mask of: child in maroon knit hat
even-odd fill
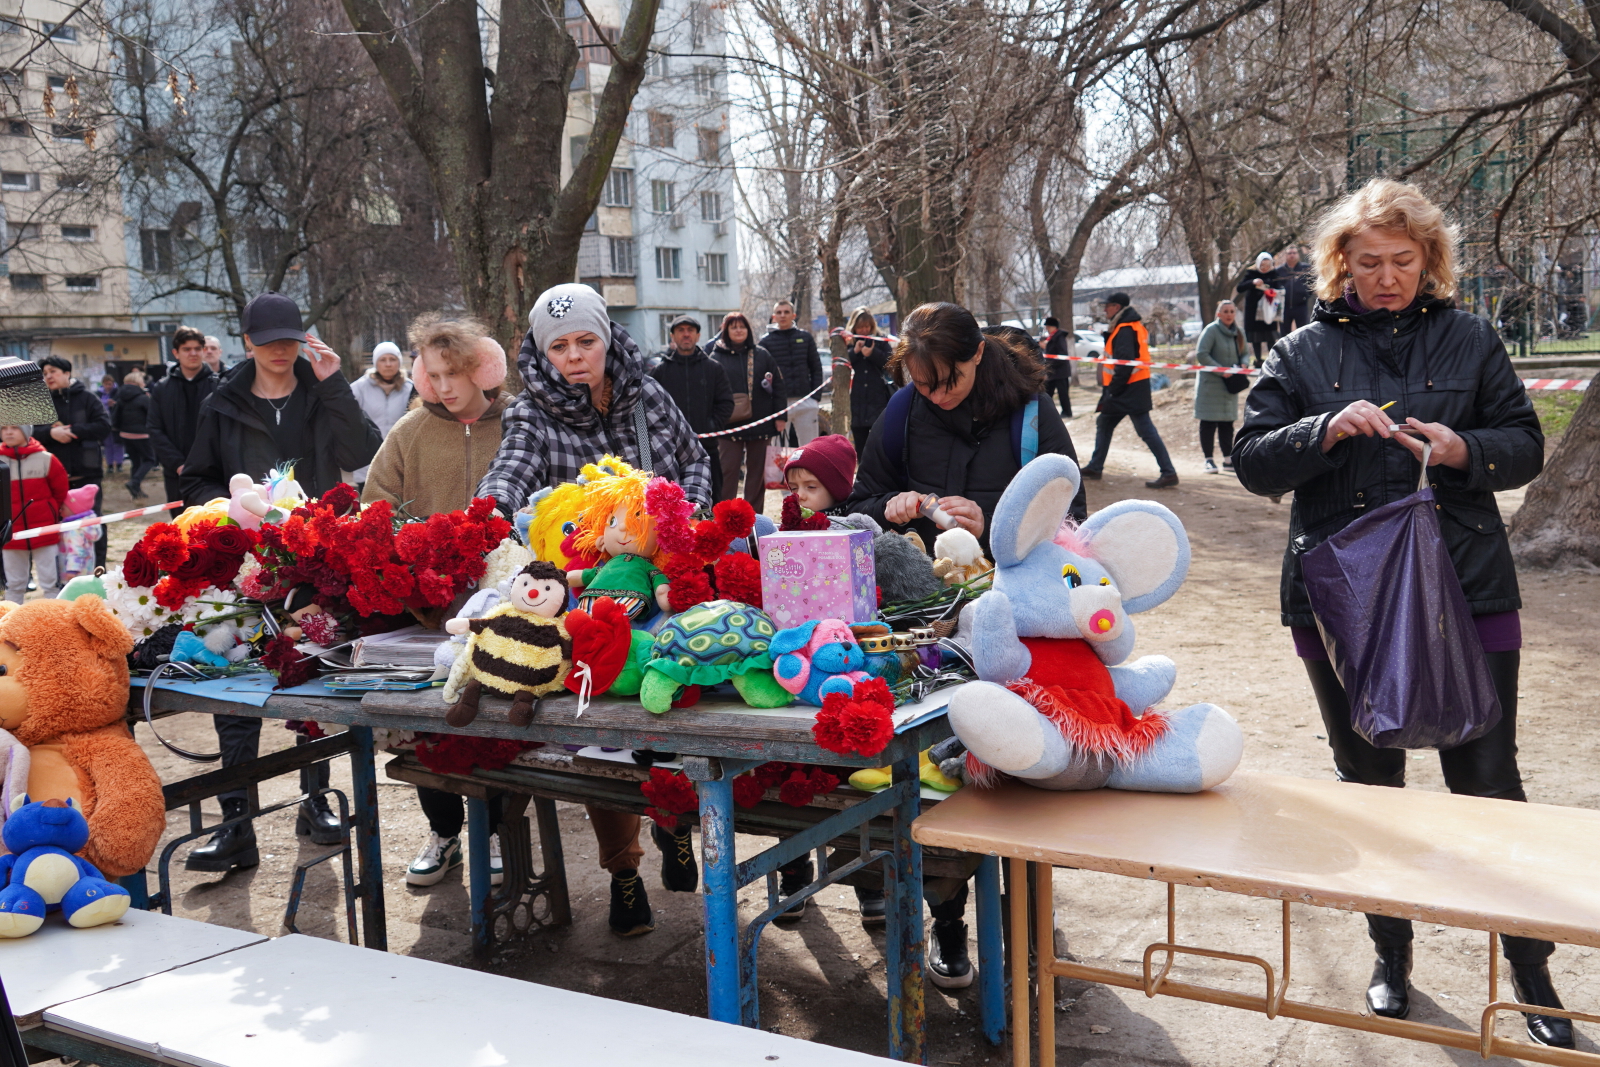
[[[841,435],[832,434],[816,438],[791,456],[785,466],[785,480],[792,492],[783,501],[781,530],[829,529],[828,515],[842,513],[842,505],[851,494],[857,463],[856,451],[849,439]]]

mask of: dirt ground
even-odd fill
[[[1231,475],[1203,474],[1188,391],[1157,393],[1156,419],[1183,481],[1175,490],[1145,491],[1156,465],[1129,427],[1120,428],[1103,480],[1090,486],[1091,510],[1126,497],[1154,496],[1183,517],[1194,549],[1189,582],[1171,602],[1139,619],[1140,653],[1163,652],[1178,662],[1179,681],[1170,703],[1206,700],[1229,709],[1246,731],[1245,769],[1303,776],[1330,777],[1331,761],[1309,686],[1278,618],[1277,582],[1289,506],[1246,495]],[[1438,1065],[1480,1062],[1478,1055],[1118,990],[1061,983],[1057,1061],[1065,1066],[1184,1065],[1200,1067],[1298,1067],[1315,1064]],[[561,820],[575,915],[571,929],[540,931],[500,951],[488,969],[509,976],[690,1013],[705,1011],[699,900],[659,888],[657,852],[647,842],[644,868],[659,922],[653,935],[621,942],[606,930],[607,886],[581,806],[562,805]],[[1600,655],[1600,575],[1522,573],[1521,757],[1531,801],[1600,808],[1600,710],[1581,678]],[[883,936],[862,931],[849,889],[832,888],[799,926],[767,932],[760,958],[763,1025],[794,1036],[881,1055],[885,1049]],[[410,787],[381,778],[380,800],[391,951],[467,965],[467,898],[455,875],[431,890],[408,889],[401,876],[427,830]],[[1063,869],[1054,875],[1058,936],[1085,962],[1136,969],[1145,945],[1162,937],[1161,886]],[[277,934],[295,862],[321,852],[294,835],[292,812],[260,820],[261,867],[223,877],[173,872],[176,915]],[[1372,959],[1358,915],[1295,907],[1294,997],[1332,1005],[1359,1007]],[[1473,1030],[1485,995],[1484,939],[1480,934],[1419,927],[1413,1019]],[[1179,894],[1179,934],[1187,943],[1277,957],[1277,904],[1191,889]],[[976,987],[949,995],[928,985],[928,1062],[938,1064],[1001,1064],[1010,1058],[977,1033]],[[1600,968],[1592,950],[1562,947],[1550,962],[1567,1006],[1593,1012],[1600,1006]],[[302,932],[343,939],[335,870],[314,867],[299,922]],[[1256,990],[1261,978],[1250,968],[1199,959],[1179,962],[1175,977]],[[157,723],[180,746],[204,748],[214,735],[204,718],[185,715]],[[167,781],[206,770],[168,754],[141,725],[138,737]],[[1412,788],[1443,790],[1436,758],[1417,752],[1411,762]],[[1093,446],[1093,415],[1081,415],[1069,424],[1080,450]],[[263,751],[286,747],[292,736],[270,719],[263,730]],[[264,785],[263,801],[293,794],[291,780]],[[124,525],[111,542],[115,559],[138,531]],[[1580,1026],[1580,1048],[1595,1051],[1600,1029]],[[1092,408],[1090,391],[1077,389],[1072,399],[1079,412]],[[184,813],[172,814],[168,838],[187,831]],[[1499,503],[1509,518],[1521,494],[1508,492]],[[760,850],[762,840],[740,838],[741,856]],[[1505,1036],[1520,1036],[1520,1018],[1501,1027]],[[338,767],[334,783],[349,786],[347,769]],[[746,914],[756,913],[755,894],[747,892]]]

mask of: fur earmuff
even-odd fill
[[[473,383],[479,388],[486,391],[502,386],[506,378],[505,350],[494,338],[485,337],[478,340],[474,351],[475,361],[471,376]],[[428,403],[439,403],[438,395],[429,378],[427,353],[423,350],[419,352],[413,363],[413,383],[421,399]]]

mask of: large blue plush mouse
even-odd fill
[[[119,920],[132,902],[126,889],[106,881],[95,867],[76,855],[88,841],[89,825],[74,799],[30,802],[24,794],[0,831],[0,837],[9,853],[0,858],[0,937],[17,938],[32,934],[42,925],[47,911],[59,908],[71,926],[83,928],[101,925]]]
[[[982,786],[1001,772],[1043,788],[1064,790],[1102,787],[1187,793],[1213,787],[1234,772],[1242,753],[1242,733],[1231,716],[1211,703],[1166,712],[1149,711],[1172,690],[1177,668],[1166,656],[1146,656],[1125,665],[1136,641],[1132,615],[1156,607],[1174,595],[1187,573],[1191,552],[1182,524],[1170,510],[1152,501],[1121,501],[1100,511],[1076,528],[1062,526],[1079,483],[1078,466],[1065,456],[1048,453],[1029,463],[1008,486],[994,513],[989,537],[996,566],[994,587],[972,606],[972,648],[979,681],[959,687],[950,698],[949,723],[969,751],[968,776]]]

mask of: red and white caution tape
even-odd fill
[[[1587,389],[1590,383],[1590,379],[1545,379],[1523,378],[1522,382],[1527,390],[1568,390],[1583,391]]]
[[[720,431],[699,434],[695,435],[701,439],[715,438],[749,430],[751,428],[782,417],[790,411],[832,384],[831,379],[825,381],[805,395],[797,399],[780,411],[759,419]]]
[[[13,540],[26,540],[69,531],[143,516],[174,509],[184,508],[183,502],[178,501],[159,505],[154,505],[109,515],[90,517],[47,526],[27,529],[13,534]]]

